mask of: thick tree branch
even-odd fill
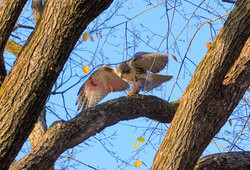
[[[31,144],[31,148],[34,148],[40,140],[45,132],[46,132],[47,128],[45,117],[46,117],[46,111],[47,110],[43,109],[40,116],[39,117],[37,122],[34,127],[34,128],[29,136],[30,144]],[[19,44],[12,40],[8,40],[8,41],[5,47],[5,50],[13,54],[17,57],[20,52],[22,48],[22,45]]]
[[[36,26],[42,14],[43,9],[42,0],[33,0],[32,5],[33,14],[34,16],[35,24]]]
[[[12,40],[8,40],[4,50],[9,52],[13,54],[17,57],[18,57],[18,55],[20,52],[23,46]]]
[[[40,140],[45,132],[46,132],[47,128],[46,121],[45,116],[46,118],[46,111],[47,110],[43,109],[40,116],[39,116],[38,120],[29,136],[30,144],[31,144],[31,148],[34,148]],[[19,44],[12,40],[8,40],[8,41],[5,47],[5,50],[13,54],[17,57],[20,52],[22,48],[22,45]]]
[[[236,152],[222,153],[210,155],[203,158],[198,161],[195,167],[195,170],[214,169],[234,170],[238,170],[242,169],[242,170],[246,169],[250,169],[250,151],[246,152]]]
[[[175,116],[158,151],[153,164],[152,169],[193,169],[197,160],[214,136],[217,134],[241,99],[250,84],[249,40],[247,41],[250,35],[250,10],[247,6],[248,1],[242,0],[238,0],[236,7],[231,13],[226,23],[217,36],[214,42],[210,47],[206,55],[197,68],[194,75],[184,93]],[[226,75],[231,75],[233,81],[228,81],[230,84],[222,84]],[[228,73],[235,63],[237,66],[237,73]],[[240,57],[246,58],[240,60],[245,62],[237,62]]]
[[[6,71],[4,63],[4,58],[3,56],[4,48],[9,38],[17,20],[21,12],[24,5],[26,4],[27,0],[2,0],[0,6],[0,88],[6,75]]]
[[[7,169],[17,154],[33,128],[44,106],[46,99],[50,92],[53,85],[69,56],[76,42],[87,25],[111,4],[112,0],[100,1],[102,0],[94,0],[90,1],[86,0],[77,0],[73,1],[63,0],[52,0],[46,2],[43,11],[42,15],[34,31],[26,44],[20,53],[13,67],[3,83],[0,92],[0,101],[1,105],[0,110],[0,164],[2,169]]]
[[[73,147],[89,138],[102,130],[107,127],[115,124],[120,121],[124,120],[128,120],[140,117],[146,117],[160,121],[166,123],[170,123],[177,109],[178,105],[178,101],[176,102],[169,103],[159,98],[151,96],[147,96],[139,95],[141,96],[128,97],[124,97],[110,101],[105,103],[89,109],[83,112],[73,119],[67,122],[58,122],[51,126],[48,130],[43,136],[43,138],[37,146],[33,149],[31,153],[27,155],[21,160],[12,167],[12,169],[38,169],[42,165],[44,169],[50,168],[60,155],[66,150]]]
[[[41,113],[41,114],[38,119],[38,120],[29,136],[29,138],[32,150],[34,147],[35,149],[35,147],[41,140],[44,134],[47,130],[46,119],[45,120],[46,112],[45,108],[44,108]]]
[[[29,140],[31,145],[32,150],[35,147],[42,138],[44,133],[47,131],[46,118],[45,120],[46,115],[46,111],[44,107],[32,131],[29,136]],[[5,50],[13,54],[17,57],[21,50],[23,46],[19,44],[12,40],[8,40],[8,41],[5,47]]]

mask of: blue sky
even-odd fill
[[[90,71],[100,64],[112,64],[121,62],[131,58],[137,52],[157,52],[169,54],[169,64],[160,74],[174,75],[173,79],[162,86],[162,90],[155,90],[148,94],[157,96],[163,99],[173,101],[181,98],[183,91],[190,80],[195,69],[207,51],[206,42],[212,41],[224,22],[226,17],[213,22],[213,27],[208,24],[204,25],[199,31],[195,37],[189,50],[187,56],[192,62],[185,60],[184,65],[178,80],[178,86],[173,86],[181,64],[189,43],[199,25],[208,20],[216,18],[230,11],[232,4],[223,3],[224,7],[220,5],[221,1],[205,1],[193,16],[193,13],[201,2],[193,2],[197,5],[183,1],[177,3],[176,10],[173,15],[173,9],[174,3],[170,1],[168,13],[170,24],[173,17],[173,23],[171,27],[171,32],[167,38],[163,38],[168,34],[168,21],[166,13],[165,3],[149,10],[146,10],[162,2],[157,0],[150,2],[154,5],[149,5],[150,1],[144,0],[129,0],[127,1],[114,1],[110,8],[109,8],[89,25],[85,32],[89,33],[94,38],[94,42],[88,40],[83,42],[81,37],[65,66],[64,73],[60,75],[56,84],[53,89],[60,87],[55,92],[61,92],[72,86],[74,86],[64,93],[65,104],[66,110],[64,107],[62,95],[51,95],[48,99],[47,108],[54,111],[57,115],[52,114],[51,111],[47,111],[47,123],[49,127],[59,117],[65,120],[71,119],[67,115],[67,111],[73,118],[77,113],[75,103],[77,97],[77,92],[87,77],[82,71],[82,67],[87,64],[90,68]],[[160,124],[154,121],[144,118],[141,118],[129,121],[123,121],[113,126],[108,128],[79,145],[74,149],[64,153],[64,155],[76,152],[73,157],[96,168],[105,169],[135,169],[133,165],[138,159],[142,160],[147,166],[141,165],[140,169],[147,169],[151,166],[155,154],[164,136],[169,124]],[[34,26],[33,18],[30,7],[32,2],[29,1],[24,10],[19,20],[19,24]],[[17,29],[11,38],[20,43],[24,43],[32,30]],[[224,151],[222,149],[210,144],[203,155]],[[102,102],[119,97],[124,96],[125,92],[109,94]],[[8,65],[12,65],[15,57],[6,52],[5,54],[7,61],[6,68],[11,69]],[[134,143],[137,138],[142,136],[146,139],[146,143],[138,143],[138,147],[136,151],[134,149]],[[233,127],[226,123],[222,132],[231,131]],[[88,169],[86,166],[78,164],[77,169]],[[177,56],[178,63],[170,56],[173,55]],[[218,141],[220,145],[228,146],[225,142]],[[67,158],[62,158],[56,162],[59,164]],[[111,16],[113,16],[103,24],[100,24]],[[242,146],[249,147],[249,142]],[[18,159],[24,154],[20,153]],[[115,10],[117,10],[116,14],[112,15]],[[99,35],[100,31],[102,35],[101,39]],[[173,93],[169,95],[173,87]],[[127,21],[132,17],[132,21]],[[249,114],[247,111],[243,114]],[[76,164],[73,160],[71,163]],[[80,83],[76,84],[80,79]]]

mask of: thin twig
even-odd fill
[[[210,143],[214,144],[214,145],[219,147],[223,149],[229,151],[227,152],[232,152],[230,150],[222,146],[215,143],[216,142],[211,141]]]
[[[235,145],[236,147],[236,144],[239,139],[243,133],[244,129],[245,129],[247,124],[250,117],[249,115],[247,119],[248,120],[246,120],[244,125],[240,133],[233,144],[232,149],[231,147],[231,152],[233,149]]]
[[[66,158],[71,159],[77,162],[90,168],[95,170],[99,170],[98,169],[92,166],[82,162],[72,157],[68,156],[59,156],[62,157]]]
[[[173,92],[173,90],[177,82],[182,68],[184,63],[184,61],[187,57],[187,54],[192,43],[197,33],[200,29],[201,27],[207,23],[210,23],[226,16],[230,14],[228,13],[225,14],[217,18],[206,21],[200,25],[194,34],[190,42],[186,51],[180,67],[177,75],[176,80],[173,86],[169,96],[168,101],[169,101],[171,96]]]

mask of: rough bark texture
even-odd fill
[[[18,57],[18,55],[20,52],[22,48],[22,45],[19,44],[12,40],[8,40],[7,44],[6,45],[4,50],[9,52],[13,54],[17,57]]]
[[[5,68],[3,54],[4,48],[17,20],[21,12],[23,7],[27,1],[28,0],[2,0],[0,6],[0,49],[0,88],[6,75],[6,70]]]
[[[224,124],[240,100],[250,84],[250,65],[249,56],[250,52],[248,39],[250,35],[250,16],[249,1],[243,0],[238,0],[235,8],[231,13],[226,23],[217,36],[214,42],[210,47],[206,55],[197,68],[193,77],[185,91],[180,101],[180,105],[161,145],[155,157],[153,165],[151,169],[193,169],[197,160],[212,139]],[[223,82],[226,75],[233,75],[233,73],[227,74],[235,63],[239,65],[237,67],[245,69],[237,69],[237,71],[228,83]],[[237,59],[242,57],[247,62],[237,62]]]
[[[42,0],[33,0],[32,5],[33,14],[35,22],[36,26],[38,22],[41,17],[43,9]]]
[[[217,37],[214,43],[210,48],[206,56],[197,69],[195,74],[184,94],[176,115],[157,154],[152,169],[192,169],[196,161],[214,135],[218,132],[249,85],[249,49],[250,39],[245,43],[249,35],[249,1],[239,0],[238,5]],[[83,0],[52,0],[46,2],[40,21],[41,9],[36,20],[37,26],[31,37],[21,52],[10,73],[6,78],[0,91],[0,161],[1,169],[7,169],[33,128],[44,106],[45,101],[51,88],[69,55],[75,43],[86,26],[100,13],[109,6],[112,0],[95,0],[91,1]],[[56,122],[48,129],[33,129],[37,132],[29,136],[37,141],[32,144],[32,151],[10,169],[46,169],[51,168],[58,157],[67,149],[73,147],[109,126],[113,125],[119,121],[145,116],[168,124],[172,119],[180,103],[170,103],[151,96],[138,96],[133,97],[117,99],[83,112],[73,119],[66,122]],[[4,21],[0,9],[0,50],[3,50],[11,31],[6,33],[1,27],[5,27],[9,20]],[[18,4],[21,0],[11,1],[4,0],[1,2]],[[16,10],[11,22],[15,22]],[[42,131],[47,133],[37,136]],[[8,26],[9,30],[15,25]],[[41,0],[34,0],[40,4]]]
[[[178,106],[178,102],[169,103],[163,100],[156,97],[150,96],[144,96],[140,95],[135,97],[125,97],[111,101],[87,110],[83,112],[73,119],[69,121],[65,122],[57,122],[52,125],[43,136],[43,138],[37,146],[33,148],[31,153],[27,155],[10,169],[28,169],[32,170],[35,169],[39,169],[42,164],[43,169],[47,169],[52,166],[59,156],[66,150],[73,147],[89,138],[102,130],[107,127],[115,124],[120,121],[132,119],[140,117],[147,117],[153,119],[158,120],[165,123],[169,123],[172,119]]]
[[[100,0],[95,0],[91,1],[85,0],[77,0],[73,1],[65,0],[51,0],[46,3],[43,10],[42,17],[33,33],[24,47],[10,72],[4,81],[0,93],[0,101],[1,105],[0,110],[0,164],[3,169],[7,169],[17,154],[33,128],[44,106],[47,97],[56,79],[63,67],[76,42],[87,25],[111,4],[112,0],[108,0],[104,1]]]
[[[38,119],[38,120],[29,136],[30,143],[31,145],[31,149],[35,148],[35,147],[39,142],[40,141],[41,141],[44,134],[47,130],[46,122],[45,115],[46,117],[46,112],[45,108],[44,108],[41,113],[41,114]]]
[[[45,116],[46,118],[46,112],[45,108],[44,108],[41,113],[41,114],[38,119],[38,120],[29,136],[29,140],[31,145],[31,148],[34,148],[37,144],[42,138],[43,134],[46,132],[47,128],[46,121]],[[8,40],[8,41],[5,47],[5,51],[7,51],[15,55],[15,56],[19,56],[18,55],[22,48],[22,45],[19,44],[12,40]]]
[[[195,170],[211,170],[215,169],[226,170],[249,170],[250,168],[250,151],[246,152],[236,152],[222,153],[210,155],[203,158],[198,161],[196,167],[195,165]]]

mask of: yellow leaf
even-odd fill
[[[136,150],[137,146],[137,140],[134,144],[134,150]]]
[[[145,138],[144,137],[140,137],[139,136],[138,141],[144,143],[145,142]]]
[[[89,67],[88,66],[84,66],[83,69],[84,73],[88,74],[89,72]]]
[[[83,36],[83,41],[87,41],[88,37],[89,37],[88,33],[84,33]]]
[[[92,42],[94,42],[94,39],[92,35],[91,37],[90,37]]]
[[[138,161],[134,163],[134,166],[137,168],[139,168],[141,164],[141,160],[138,160]]]
[[[206,44],[206,47],[209,48],[212,43],[208,41]]]
[[[102,35],[100,31],[99,34],[99,35],[102,40]]]

